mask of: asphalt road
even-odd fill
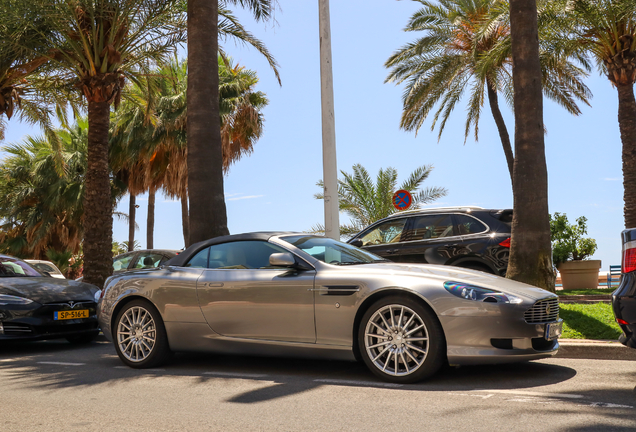
[[[636,427],[636,361],[554,359],[511,365],[449,368],[428,381],[415,385],[391,385],[378,380],[360,363],[187,354],[177,354],[170,364],[155,370],[133,370],[122,365],[109,342],[101,341],[82,347],[72,346],[63,340],[5,345],[0,347],[0,427],[2,431],[246,431],[376,431],[634,431]]]

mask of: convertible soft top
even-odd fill
[[[164,265],[171,266],[183,266],[197,253],[204,248],[209,246],[228,242],[257,240],[264,241],[268,241],[271,237],[290,234],[299,234],[294,232],[276,231],[270,232],[258,232],[238,234],[217,237],[193,244],[182,252],[164,263]]]

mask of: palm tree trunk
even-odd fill
[[[226,208],[224,199],[222,146],[221,141],[219,105],[218,46],[218,2],[207,0],[188,0],[188,55],[187,126],[188,148],[187,152],[190,219],[190,241],[194,243],[210,238],[228,234]]]
[[[508,278],[534,285],[554,292],[554,274],[551,257],[551,243],[548,206],[547,171],[545,156],[543,116],[543,98],[541,85],[542,75],[539,59],[539,50],[536,0],[511,0],[510,7],[514,92],[515,138],[515,158],[513,174],[513,187],[514,207],[510,256],[507,274]]]
[[[510,140],[509,134],[499,107],[497,93],[489,79],[487,79],[487,87],[489,103],[500,137],[507,163],[511,180],[512,183],[513,179],[514,156]]]
[[[634,96],[633,83],[627,84],[617,84],[619,100],[618,111],[618,118],[622,144],[623,181],[624,185],[624,214],[625,228],[636,228],[636,101]]]
[[[106,102],[88,102],[88,143],[87,166],[85,181],[84,206],[84,240],[83,244],[84,258],[84,282],[93,284],[101,288],[106,278],[112,274],[112,213],[113,209],[109,175],[108,139],[110,115],[110,105]]]
[[[190,242],[189,240],[190,236],[189,227],[189,220],[188,203],[187,196],[181,197],[180,202],[181,200],[182,223],[184,240],[184,244],[186,248],[190,246]]]
[[[129,224],[128,247],[129,252],[134,250],[135,234],[136,205],[136,195],[130,192],[129,207]]]
[[[154,249],[154,235],[155,213],[155,198],[156,192],[154,188],[150,188],[149,192],[148,201],[147,226],[147,232],[146,249]]]

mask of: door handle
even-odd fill
[[[398,252],[400,250],[398,249],[389,249],[391,250],[387,250],[386,253],[389,254],[393,254]]]

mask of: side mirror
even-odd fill
[[[363,242],[362,240],[358,238],[351,241],[350,244],[356,247],[361,247],[363,246]]]
[[[50,272],[46,271],[41,271],[42,274],[46,277],[53,278],[52,274]]]
[[[287,252],[281,253],[275,253],[271,254],[269,258],[269,262],[271,266],[286,267],[292,267],[296,265],[296,261],[294,257],[291,253]]]

